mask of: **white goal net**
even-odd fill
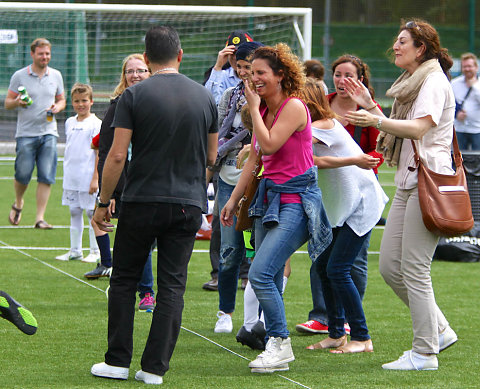
[[[36,37],[46,37],[52,44],[52,59],[50,65],[60,70],[64,78],[66,94],[76,81],[92,84],[96,102],[107,101],[118,81],[123,58],[132,53],[144,51],[144,33],[153,25],[169,24],[176,28],[179,33],[184,53],[181,72],[199,82],[203,81],[205,71],[215,63],[218,51],[225,45],[229,33],[238,29],[248,31],[254,39],[268,45],[285,41],[303,60],[311,57],[311,8],[231,7],[173,6],[70,4],[22,3],[0,2],[0,55],[3,65],[0,74],[0,96],[4,99],[11,75],[17,70],[31,63],[30,44]],[[0,123],[15,120],[15,112],[7,112],[3,109],[0,116]],[[73,113],[70,108],[65,115]]]

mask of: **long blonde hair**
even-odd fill
[[[141,60],[144,64],[145,62],[143,55],[139,53],[135,53],[128,56],[123,60],[121,76],[119,84],[116,87],[111,98],[114,99],[121,95],[128,87],[128,85],[125,73],[126,67],[129,60],[136,59]]]

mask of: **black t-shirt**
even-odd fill
[[[127,89],[122,95],[117,105],[112,127],[132,129],[132,157],[129,165],[126,185],[121,199],[125,202],[152,202],[175,203],[197,206],[206,211],[206,187],[205,180],[207,143],[208,133],[217,133],[217,108],[211,93],[201,85],[178,73],[155,75]]]

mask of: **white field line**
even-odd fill
[[[83,280],[76,277],[71,274],[60,269],[25,252],[24,250],[35,249],[26,247],[24,248],[20,248],[13,246],[8,245],[5,241],[0,240],[0,249],[8,249],[13,250],[44,265],[69,277],[79,282],[95,289],[99,291],[104,295],[106,295],[106,290],[103,290]],[[181,330],[182,329],[209,342],[226,351],[236,356],[245,360],[249,361],[249,359],[218,343],[198,333],[183,326],[181,326]],[[311,388],[303,384],[277,373],[273,373],[277,376],[281,378],[291,382],[296,385],[307,389],[311,389]],[[208,250],[193,250],[199,252],[208,252]],[[60,248],[47,248],[50,249],[60,250]]]
[[[81,283],[98,290],[105,294],[105,291],[83,280],[78,278],[73,275],[50,264],[24,251],[24,249],[17,248],[13,246],[8,245],[7,243],[1,240],[0,239],[0,244],[1,244],[0,248],[13,250],[40,263],[71,278]]]

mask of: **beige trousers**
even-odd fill
[[[448,326],[447,320],[436,304],[430,273],[432,258],[439,238],[425,228],[422,218],[418,197],[418,190],[416,188],[409,190],[397,189],[389,213],[381,244],[379,266],[380,272],[386,282],[403,302],[410,308],[413,330],[412,350],[418,353],[431,354],[437,354],[439,350],[438,334],[443,332]]]

